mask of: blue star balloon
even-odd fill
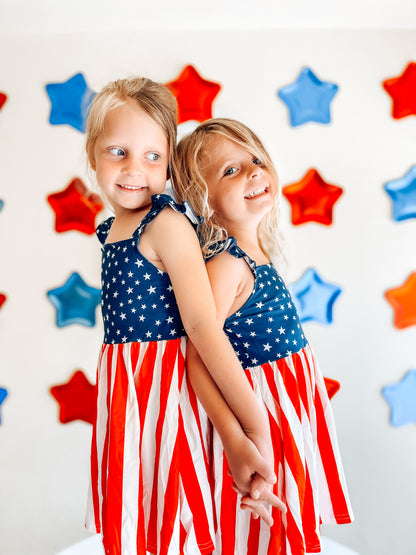
[[[388,182],[384,187],[387,193],[391,198],[393,202],[393,219],[396,221],[400,221],[412,218],[416,218],[416,164],[402,178]]]
[[[7,390],[3,388],[0,387],[0,406],[1,406],[3,402],[6,398],[8,394]],[[1,413],[0,415],[0,425],[1,423]]]
[[[391,407],[391,424],[394,426],[401,426],[410,423],[416,423],[416,370],[413,369],[409,371],[401,381],[395,384],[383,388],[382,393],[385,398]]]
[[[0,199],[0,211],[3,209],[4,205],[4,201]]]
[[[52,304],[56,308],[57,316],[56,322],[58,327],[61,327],[72,324],[79,324],[90,327],[95,326],[95,316],[96,308],[101,299],[101,290],[88,286],[83,280],[78,273],[74,272],[63,286],[48,291],[47,295]]]
[[[309,122],[314,122],[328,124],[331,118],[330,111],[330,104],[339,87],[334,83],[322,81],[306,66],[300,73],[296,81],[289,85],[282,88],[278,91],[278,95],[288,107],[290,116],[290,122],[293,127]]]
[[[328,324],[332,323],[333,317],[333,305],[342,290],[340,287],[325,281],[321,278],[315,269],[309,268],[299,280],[291,285],[290,289],[301,320],[302,322],[315,321],[324,324]]]
[[[64,83],[51,83],[46,85],[46,90],[51,102],[51,109],[49,121],[52,125],[67,124],[84,133],[89,109],[92,100],[95,94],[87,85],[82,73],[78,73]]]

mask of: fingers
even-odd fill
[[[257,503],[257,505],[253,505],[249,503],[241,503],[240,507],[244,510],[250,511],[252,514],[252,518],[256,519],[260,517],[269,527],[273,525],[273,519],[269,512],[263,504],[251,500],[251,498],[246,498],[254,503]]]
[[[252,499],[258,499],[263,498],[266,492],[270,490],[270,484],[260,475],[256,474],[253,479],[251,483],[250,491],[250,495]]]
[[[248,506],[255,507],[259,506],[265,503],[276,508],[284,514],[287,512],[287,508],[285,504],[280,500],[280,498],[270,491],[267,491],[263,493],[262,497],[258,499],[254,499],[249,496],[243,496],[241,500],[241,504],[250,505]]]

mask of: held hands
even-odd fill
[[[287,506],[272,492],[272,485],[277,480],[273,470],[273,454],[270,442],[256,438],[259,448],[243,433],[233,436],[232,441],[223,444],[231,475],[234,481],[233,488],[236,492],[242,495],[240,507],[244,510],[252,511],[253,518],[261,517],[267,525],[272,526],[273,520],[266,504],[277,508],[285,514]],[[260,449],[267,454],[268,459],[261,455]]]

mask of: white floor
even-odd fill
[[[104,551],[101,543],[100,536],[97,535],[71,546],[56,554],[57,555],[104,555]],[[325,537],[321,537],[322,550],[321,555],[359,555],[357,552]]]

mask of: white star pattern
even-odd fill
[[[104,342],[113,344],[140,341],[170,340],[185,335],[176,303],[172,286],[168,275],[149,262],[140,252],[137,247],[141,235],[147,224],[154,219],[164,206],[170,206],[177,211],[183,213],[168,195],[160,195],[158,200],[152,199],[152,208],[129,240],[105,244],[107,236],[114,218],[109,218],[98,227],[97,234],[102,244],[102,288],[106,293],[102,300],[102,308],[105,331]]]
[[[289,292],[280,276],[272,265],[257,266],[236,246],[234,238],[229,249],[230,253],[239,258],[244,257],[252,269],[255,276],[255,286],[252,294],[241,309],[226,319],[225,331],[229,339],[238,351],[239,359],[244,368],[273,361],[291,355],[293,351],[277,352],[273,345],[277,346],[281,341],[288,347],[292,345],[296,352],[304,348],[307,344],[295,307]]]

